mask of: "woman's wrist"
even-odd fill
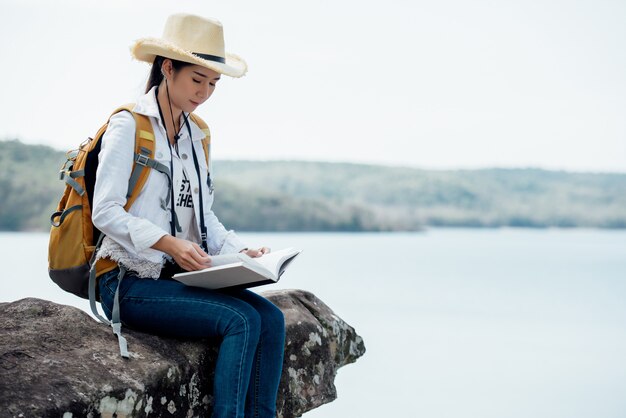
[[[173,242],[177,239],[172,236],[173,235],[167,234],[161,237],[156,243],[151,246],[151,248],[164,252],[172,256],[171,251]]]

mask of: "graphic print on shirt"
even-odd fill
[[[183,172],[183,178],[179,190],[179,194],[177,199],[176,206],[179,207],[193,208],[193,203],[191,193],[190,183],[187,177],[185,169]]]

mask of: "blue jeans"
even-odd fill
[[[181,337],[222,337],[215,368],[213,418],[224,417],[254,417],[275,418],[278,388],[282,371],[285,337],[285,326],[283,313],[267,299],[247,289],[227,290],[213,290],[187,286],[173,279],[161,278],[157,280],[139,277],[129,270],[123,278],[119,294],[121,323],[124,327],[158,335]],[[119,267],[100,276],[98,284],[102,309],[107,318],[111,319],[113,299],[118,283]]]

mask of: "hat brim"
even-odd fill
[[[137,40],[130,48],[131,56],[137,60],[147,62],[152,64],[157,55],[172,59],[199,65],[229,76],[238,78],[246,74],[247,70],[247,64],[243,59],[235,54],[226,52],[225,63],[218,62],[204,59],[197,56],[188,51],[181,48],[176,45],[162,39],[156,38],[143,38]]]

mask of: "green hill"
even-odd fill
[[[626,174],[608,173],[578,173],[537,169],[428,170],[358,164],[292,161],[215,161],[213,165],[216,195],[213,210],[226,227],[241,231],[354,231],[418,230],[428,226],[459,226],[482,227],[516,226],[527,227],[581,227],[626,228]],[[49,230],[49,215],[54,211],[64,186],[56,174],[65,159],[65,153],[43,145],[28,145],[14,141],[0,141],[0,191],[3,198],[0,204],[0,230]]]

